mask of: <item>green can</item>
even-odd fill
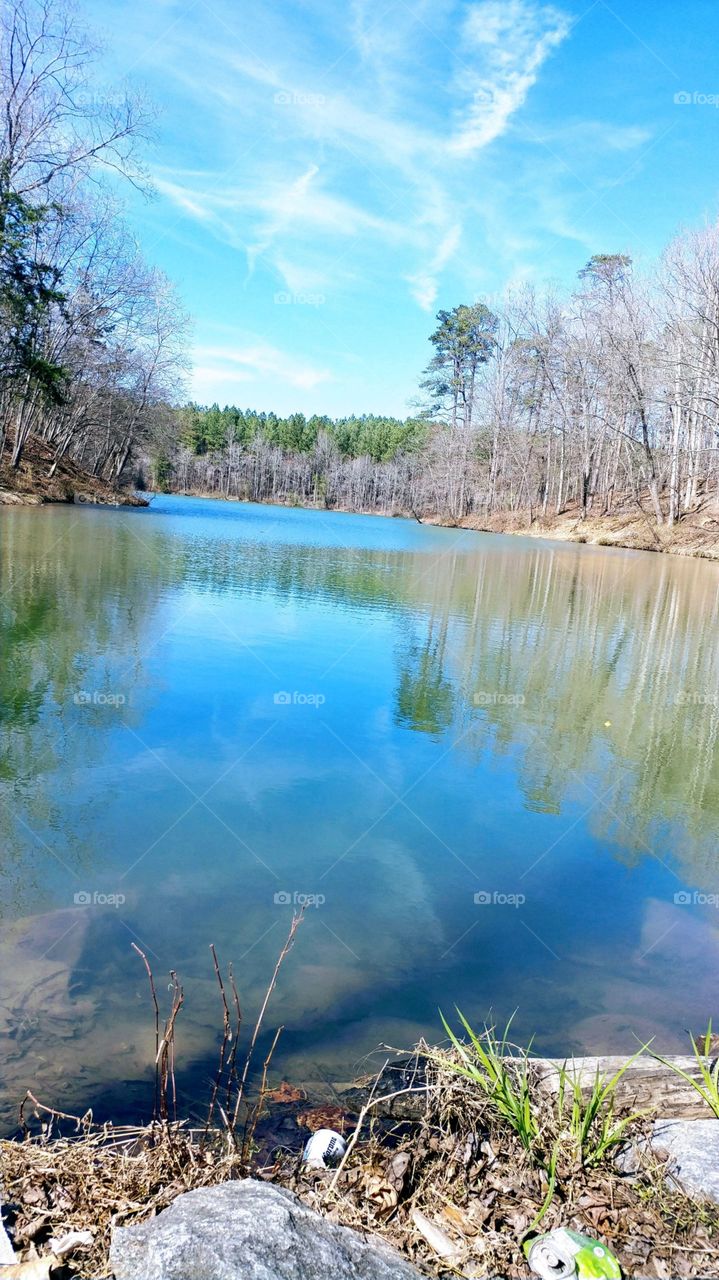
[[[559,1228],[524,1243],[524,1249],[530,1268],[544,1280],[608,1280],[621,1280],[621,1271],[618,1261],[611,1251],[597,1240],[567,1228]]]

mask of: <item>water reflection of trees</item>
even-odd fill
[[[420,543],[422,555],[407,550],[298,545],[260,538],[234,520],[215,531],[139,513],[3,512],[0,548],[0,735],[0,795],[11,802],[0,814],[4,906],[38,915],[9,929],[6,953],[6,1034],[13,1035],[29,981],[37,982],[36,1017],[52,1003],[58,1040],[70,1041],[80,1025],[85,1047],[115,1019],[127,1078],[145,1067],[134,1041],[134,1011],[123,1020],[98,1013],[98,993],[109,955],[107,988],[128,942],[120,918],[102,919],[95,938],[85,915],[69,930],[73,883],[54,917],[45,917],[45,900],[36,885],[55,864],[31,833],[36,832],[76,868],[90,867],[102,856],[92,804],[118,800],[115,811],[124,817],[136,802],[129,780],[121,796],[92,793],[94,776],[119,787],[122,769],[99,771],[116,757],[112,736],[121,720],[137,728],[156,696],[147,655],[161,650],[161,638],[180,594],[245,597],[250,618],[254,599],[325,603],[328,629],[339,611],[394,629],[394,722],[399,733],[418,733],[429,751],[474,762],[510,760],[526,808],[559,814],[579,795],[587,801],[615,789],[586,819],[617,856],[633,862],[657,850],[665,860],[675,856],[689,883],[713,889],[719,782],[716,753],[719,683],[716,635],[719,583],[714,565],[577,548],[555,548],[493,537]],[[416,935],[413,948],[390,919],[380,932],[395,939],[384,975],[370,983],[364,969],[353,978],[336,962],[331,935],[319,931],[311,966],[287,977],[293,1005],[300,1006],[306,990],[319,991],[317,1023],[342,1004],[384,1010],[384,991],[396,988],[404,956],[408,975],[437,969],[436,950],[426,951],[428,921],[439,937],[442,926],[431,879],[402,830],[369,847],[386,910],[393,918],[401,881],[405,927]],[[205,896],[207,920],[227,891],[227,867],[186,859],[162,892],[180,921],[183,902]],[[325,812],[307,783],[307,810],[293,809],[276,842],[304,865],[305,847],[292,851],[293,833],[309,822],[322,848],[332,845],[339,792],[324,792]],[[128,694],[120,716],[104,707],[77,707],[77,690],[96,688]],[[78,1023],[77,975],[91,973],[95,988]],[[347,900],[355,903],[368,879],[366,858],[357,864]],[[538,975],[533,997],[556,1010],[556,991]],[[36,1026],[29,1022],[17,1044],[19,1073]],[[229,952],[236,918],[225,912],[221,942]],[[367,681],[360,630],[352,659]],[[200,1046],[208,1031],[201,1018],[191,1024]],[[646,1000],[645,984],[637,984],[637,1002]],[[12,966],[23,947],[22,973]],[[153,904],[159,932],[167,925]],[[192,655],[206,661],[201,643]],[[574,990],[574,1010],[585,1008]],[[492,946],[509,945],[498,933]],[[448,874],[438,866],[437,885]]]
[[[481,557],[457,556],[434,575],[431,615],[415,619],[399,663],[398,701],[402,721],[426,730],[432,688],[442,689],[442,706],[446,713],[446,679],[454,683],[453,712],[445,731],[457,739],[457,750],[479,753],[519,750],[519,781],[527,807],[559,813],[569,793],[591,779],[586,801],[611,793],[593,812],[591,822],[600,834],[618,843],[630,860],[670,843],[688,878],[707,884],[715,873],[714,833],[719,815],[719,765],[716,748],[719,719],[719,653],[715,641],[719,600],[719,580],[714,566],[649,556],[507,546],[494,542]],[[416,689],[414,716],[408,690]],[[428,681],[428,654],[434,664]]]
[[[68,781],[103,761],[108,736],[118,725],[118,712],[112,705],[78,702],[83,692],[123,695],[122,717],[131,724],[136,714],[130,692],[143,686],[143,652],[148,643],[148,629],[157,590],[128,538],[93,535],[93,528],[69,511],[50,514],[23,511],[4,514],[0,547],[0,646],[3,652],[0,667],[0,830],[4,909],[31,901],[37,910],[52,853],[74,870],[92,862],[94,855],[83,830],[83,810]]]
[[[445,672],[447,629],[447,617],[437,619],[430,615],[427,620],[422,639],[417,640],[407,634],[406,645],[398,655],[398,677],[396,719],[398,724],[428,733],[437,737],[451,728],[455,706],[455,694],[453,682]]]
[[[719,717],[719,653],[714,641],[719,610],[719,583],[714,565],[580,548],[556,548],[488,537],[457,550],[399,551],[253,541],[251,528],[192,529],[134,513],[99,528],[81,515],[20,512],[4,518],[0,560],[4,591],[0,604],[3,662],[0,668],[0,726],[3,742],[0,778],[28,808],[27,821],[45,830],[66,822],[65,809],[42,779],[98,759],[115,721],[106,708],[79,708],[72,701],[78,689],[124,685],[137,692],[144,682],[144,653],[156,638],[155,606],[168,594],[183,588],[213,594],[275,595],[279,601],[320,597],[345,609],[389,611],[397,624],[395,723],[456,744],[461,752],[517,755],[519,783],[528,808],[559,813],[571,791],[589,780],[596,794],[614,788],[608,801],[596,807],[591,820],[632,859],[651,849],[661,827],[665,846],[669,830],[689,874],[705,881],[713,866],[712,832],[719,816],[719,772],[715,747]],[[121,713],[132,724],[132,699]]]

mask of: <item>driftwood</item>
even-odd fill
[[[403,1060],[387,1063],[377,1077],[368,1078],[350,1086],[337,1088],[337,1092],[341,1105],[351,1111],[361,1113],[371,1103],[376,1114],[404,1120],[419,1119],[426,1111],[428,1095],[426,1074],[423,1060],[416,1055]]]
[[[645,1054],[630,1064],[618,1082],[613,1096],[615,1108],[652,1112],[658,1119],[711,1119],[711,1110],[693,1087],[668,1066]],[[387,1064],[378,1080],[339,1090],[340,1102],[351,1110],[361,1111],[372,1095],[374,1113],[404,1120],[418,1119],[426,1109],[428,1090],[421,1058],[414,1057],[405,1061]],[[627,1058],[619,1055],[568,1059],[530,1058],[530,1069],[539,1086],[550,1095],[559,1091],[559,1069],[566,1067],[567,1073],[579,1081],[585,1094],[589,1093],[598,1073],[607,1081],[626,1064]],[[694,1056],[667,1056],[667,1062],[674,1064],[695,1079],[701,1077]]]
[[[634,1110],[652,1110],[658,1119],[710,1119],[712,1113],[706,1103],[691,1085],[668,1066],[645,1053],[629,1065],[617,1084],[614,1096],[615,1107],[628,1107]],[[540,1079],[551,1094],[559,1088],[559,1069],[566,1065],[567,1072],[579,1081],[584,1091],[588,1092],[596,1078],[597,1072],[608,1081],[627,1062],[626,1057],[615,1056],[569,1058],[566,1063],[561,1059],[538,1059],[532,1063]],[[695,1056],[667,1056],[666,1060],[697,1080],[701,1077]]]

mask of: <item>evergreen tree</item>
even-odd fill
[[[453,428],[458,426],[471,427],[473,414],[477,371],[480,365],[487,362],[493,354],[499,319],[481,302],[471,306],[459,305],[450,311],[440,310],[437,314],[438,326],[430,339],[435,349],[435,354],[425,372],[422,388],[431,394],[427,412],[432,415],[440,413],[447,415]]]

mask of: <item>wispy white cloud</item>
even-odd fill
[[[293,388],[310,390],[332,379],[330,371],[304,362],[266,342],[260,341],[243,342],[239,339],[236,344],[210,345],[197,346],[193,354],[193,386],[196,394],[203,395],[206,390],[220,383],[248,383],[280,379]]]
[[[344,28],[338,24],[336,56],[312,48],[309,35],[296,45],[280,37],[257,58],[250,38],[218,42],[206,35],[193,47],[193,63],[212,65],[212,75],[194,77],[195,92],[212,102],[220,137],[229,139],[239,118],[265,145],[252,144],[248,164],[231,164],[228,176],[165,172],[158,175],[158,187],[182,213],[202,223],[216,238],[245,254],[249,278],[261,264],[291,289],[367,286],[388,261],[423,311],[434,306],[444,273],[453,266],[467,212],[474,204],[467,163],[499,138],[522,107],[549,54],[567,36],[569,16],[540,0],[477,0],[459,15],[448,0],[417,0],[413,6],[387,7],[369,0],[351,0]],[[187,61],[174,59],[185,93],[192,90]],[[331,16],[323,0],[311,0],[316,19]]]
[[[265,403],[386,406],[387,391],[424,364],[428,311],[499,291],[506,282],[571,276],[591,253],[626,246],[633,214],[641,203],[636,176],[644,153],[662,137],[647,86],[628,66],[641,69],[642,47],[604,6],[568,0],[348,0],[344,7],[333,0],[279,0],[240,9],[230,0],[208,0],[194,5],[178,0],[127,0],[125,7],[97,0],[94,11],[108,32],[109,81],[138,73],[164,112],[156,154],[159,200],[138,213],[139,226],[149,228],[148,249],[179,282],[199,320],[196,378],[212,396],[212,378],[240,386],[271,385]],[[322,294],[326,305],[274,307],[278,290],[287,290],[295,301]],[[231,321],[222,356],[208,354],[223,318]],[[619,77],[621,97],[609,87]]]
[[[183,212],[202,222],[222,241],[245,252],[250,275],[261,258],[266,258],[291,289],[320,287],[338,279],[338,272],[317,269],[317,249],[321,248],[325,262],[332,262],[327,252],[329,244],[355,238],[375,240],[384,245],[406,245],[412,235],[403,219],[382,216],[345,197],[327,190],[322,172],[317,164],[312,164],[296,176],[286,174],[283,161],[278,161],[270,171],[258,172],[251,183],[239,185],[222,180],[221,175],[207,176],[201,181],[178,174],[157,174],[155,180],[158,190]]]
[[[175,78],[184,98],[197,101],[197,120],[211,120],[214,133],[206,171],[198,170],[196,145],[191,151],[192,163],[159,172],[156,186],[178,211],[245,258],[244,290],[261,286],[269,298],[276,288],[333,295],[386,290],[388,279],[403,281],[414,304],[429,313],[449,281],[486,289],[487,253],[494,271],[516,280],[538,254],[543,235],[586,245],[587,231],[575,225],[576,197],[587,189],[579,176],[574,193],[567,192],[566,174],[580,172],[585,154],[629,153],[647,142],[647,131],[634,124],[582,119],[527,123],[527,100],[549,58],[570,35],[571,15],[547,0],[472,0],[460,10],[449,0],[417,0],[410,6],[388,6],[375,0],[353,0],[339,20],[330,0],[306,0],[313,19],[299,32],[289,9],[278,9],[280,27],[271,35],[260,12],[234,41],[221,23],[193,37],[177,25],[178,46],[161,50],[163,73]],[[533,191],[531,204],[516,205],[517,161],[510,179],[494,160],[497,142],[511,129],[513,146],[521,148],[522,184]],[[233,377],[245,379],[246,368],[235,363]]]
[[[459,245],[462,230],[460,224],[455,224],[448,230],[427,262],[420,270],[406,277],[411,287],[412,295],[423,310],[431,311],[436,301],[438,290],[438,278],[446,265],[453,257]]]
[[[629,152],[647,145],[653,137],[653,129],[644,126],[634,125],[623,125],[597,120],[563,120],[560,126],[556,124],[537,130],[533,135],[533,140],[563,152],[591,154],[595,156],[609,152]]]
[[[487,146],[505,131],[511,118],[523,105],[530,90],[536,82],[541,67],[551,53],[567,37],[571,24],[569,16],[553,6],[533,4],[528,0],[481,0],[471,7],[464,24],[462,44],[464,68],[458,76],[459,88],[471,98],[458,129],[450,144],[455,153],[467,155]]]

